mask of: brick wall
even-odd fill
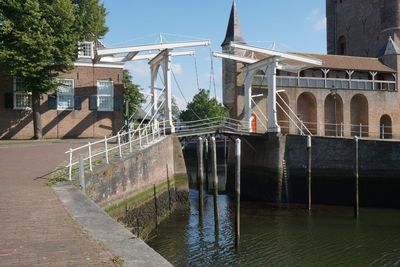
[[[81,96],[81,110],[65,110],[49,109],[48,104],[48,95],[43,94],[41,100],[42,125],[44,138],[65,138],[88,137],[101,137],[114,134],[123,126],[123,116],[122,111],[116,111],[106,112],[93,110],[89,110],[89,96],[97,94],[97,80],[109,80],[114,82],[114,97],[118,97],[122,103],[123,86],[122,83],[122,69],[97,67],[76,67],[75,69],[67,73],[60,74],[60,78],[67,79],[73,79],[75,88],[74,92],[75,96]],[[30,110],[17,110],[9,108],[5,108],[5,94],[13,92],[13,78],[5,75],[0,75],[0,139],[29,139],[33,137],[33,130],[32,115]]]

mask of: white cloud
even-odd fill
[[[132,61],[134,62],[127,63],[126,67],[131,73],[134,79],[138,76],[141,77],[147,77],[150,75],[150,71],[148,63],[145,61]]]
[[[183,74],[183,70],[182,65],[177,63],[177,64],[172,63],[171,66],[172,69],[175,75],[181,75]]]
[[[314,22],[313,29],[318,32],[321,31],[327,30],[326,29],[327,25],[327,21],[326,18],[322,18]]]
[[[313,9],[306,18],[306,20],[312,23],[312,27],[314,31],[318,32],[326,30],[326,18],[324,14],[321,14],[320,10],[318,9]]]

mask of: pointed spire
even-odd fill
[[[245,43],[242,34],[241,35],[240,24],[238,15],[237,11],[236,2],[235,0],[233,2],[229,20],[226,34],[225,39],[222,44],[221,46],[225,46],[230,44],[230,42]]]
[[[387,43],[386,48],[384,55],[386,56],[389,55],[400,55],[400,49],[399,47],[392,38],[390,35]]]

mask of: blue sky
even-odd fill
[[[224,38],[231,7],[233,0],[102,0],[108,12],[107,21],[110,30],[103,40],[106,45],[112,47],[155,43],[159,41],[159,33],[163,33],[165,40],[169,42],[202,39],[208,39],[212,41],[211,50],[216,51],[221,51],[220,45]],[[319,53],[326,53],[325,0],[237,0],[237,4],[243,36],[248,43],[256,46],[270,48],[275,41],[277,50]],[[173,92],[180,108],[184,108],[186,104],[185,98],[189,101],[197,90],[197,84],[193,57],[173,57],[173,68],[180,86],[183,92],[183,96],[179,91],[175,82],[173,82]],[[210,75],[211,71],[210,48],[200,46],[196,51],[196,60],[198,67],[199,87],[210,89]],[[133,75],[134,82],[138,84],[147,92],[150,82],[149,70],[146,60],[125,64]],[[222,99],[221,68],[221,59],[213,58],[217,99]],[[212,97],[215,87],[211,86]]]

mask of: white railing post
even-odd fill
[[[341,122],[340,127],[340,132],[342,138],[344,135],[344,127],[343,122]]]
[[[360,123],[359,134],[360,138],[362,138],[362,123]]]
[[[153,143],[155,139],[154,125],[153,123],[151,126],[152,138]]]
[[[160,139],[160,134],[161,136],[160,131],[160,124],[158,120],[157,123],[157,127],[158,139]]]
[[[105,152],[106,160],[106,164],[109,164],[109,160],[108,149],[107,137],[105,136],[104,140],[105,144]]]
[[[166,134],[166,126],[165,128],[166,123],[164,119],[163,126],[163,131],[164,137]]]
[[[147,146],[149,143],[148,130],[147,131],[148,127],[147,125],[145,128],[146,142]]]
[[[91,142],[88,142],[88,146],[89,162],[89,167],[90,171],[93,171],[92,160],[92,147]]]
[[[72,152],[73,154],[72,148],[70,148],[69,153],[69,179],[71,182],[72,178]]]
[[[120,158],[122,158],[122,151],[121,142],[120,133],[118,133],[117,136],[118,141],[119,153]]]
[[[142,148],[142,132],[140,128],[138,128],[139,136],[139,147]]]
[[[132,153],[132,132],[130,131],[128,132],[129,146],[129,152]]]

